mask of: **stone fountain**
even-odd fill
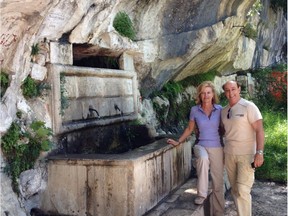
[[[72,66],[71,58],[72,46],[53,43],[49,46],[56,57],[52,58],[49,68],[49,78],[52,84],[51,107],[53,118],[52,126],[55,136],[63,150],[49,157],[48,168],[48,181],[46,190],[43,196],[41,210],[58,215],[74,215],[137,216],[143,215],[169,194],[169,192],[177,187],[190,177],[191,165],[191,142],[188,141],[176,147],[171,146],[166,144],[166,139],[149,136],[149,130],[138,132],[129,124],[138,117],[138,96],[137,79],[133,64],[133,57],[123,52],[120,70]],[[68,101],[69,105],[62,113],[64,100]],[[119,153],[110,150],[114,149],[120,149]],[[61,54],[61,49],[66,51]],[[138,147],[132,149],[132,145]]]

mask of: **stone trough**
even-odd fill
[[[189,178],[191,169],[191,142],[186,142],[176,147],[166,144],[166,139],[161,139],[152,143],[121,154],[83,154],[57,155],[50,158],[48,169],[48,182],[47,189],[44,196],[42,209],[50,213],[64,215],[75,215],[135,216],[142,215],[153,207],[164,198],[174,189],[185,182]]]

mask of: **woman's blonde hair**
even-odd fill
[[[197,93],[196,104],[201,104],[202,100],[201,102],[201,95],[202,89],[206,87],[210,87],[211,88],[214,95],[212,100],[212,104],[218,103],[219,101],[219,100],[214,84],[210,81],[205,81],[201,83],[197,88]]]

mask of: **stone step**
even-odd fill
[[[160,202],[155,207],[145,214],[145,216],[189,216],[208,216],[210,207],[209,204],[209,197],[205,200],[204,204],[200,205],[194,204],[194,200],[197,195],[197,178],[190,178],[188,181],[178,188],[173,191],[164,199]]]

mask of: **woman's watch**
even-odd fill
[[[257,154],[263,155],[263,150],[257,150],[256,153]]]

